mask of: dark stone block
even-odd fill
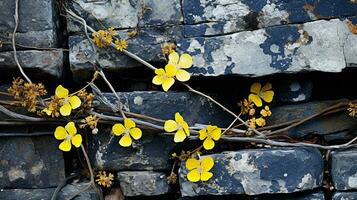
[[[7,137],[1,138],[0,147],[0,188],[38,188],[55,187],[63,181],[65,175],[64,162],[62,153],[58,148],[57,140],[52,136],[41,136],[39,137]]]
[[[335,192],[333,195],[332,200],[357,200],[357,192]]]
[[[276,149],[266,149],[244,150],[233,152],[226,152],[219,154],[212,154],[215,164],[211,171],[214,174],[212,178],[206,182],[191,183],[186,179],[187,170],[183,162],[179,172],[181,193],[184,196],[217,195],[242,194],[255,195],[269,193],[269,194],[278,193],[289,193],[314,189],[322,185],[323,173],[323,160],[319,151],[311,148],[280,148]]]
[[[353,149],[349,150],[341,151],[336,151],[332,152],[331,157],[331,174],[333,182],[335,189],[340,190],[346,190],[357,189],[357,165],[355,161],[357,157],[357,150]]]
[[[312,81],[306,80],[289,80],[291,81],[284,80],[286,81],[281,81],[273,85],[276,87],[275,91],[275,101],[284,102],[296,102],[307,101],[310,99],[312,92],[313,86]]]
[[[169,192],[169,185],[168,185],[165,173],[149,171],[123,171],[119,172],[117,178],[120,184],[121,189],[126,197],[137,196],[154,196],[161,195],[165,194]]]
[[[5,200],[50,200],[55,190],[55,188],[47,188],[43,189],[10,189],[0,190],[0,199]]]
[[[86,187],[85,183],[79,182],[81,183],[76,183],[68,184],[64,187],[61,190],[58,195],[57,199],[60,200],[66,200],[68,199],[79,192],[85,187]],[[100,199],[98,194],[96,193],[92,187],[91,188],[85,191],[80,193],[74,200],[98,200]]]

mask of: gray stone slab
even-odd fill
[[[63,51],[61,50],[42,51],[36,50],[27,50],[25,51],[17,51],[18,59],[25,72],[27,72],[34,76],[41,77],[45,76],[49,76],[53,78],[59,78],[62,76],[63,68]],[[18,71],[18,68],[15,62],[14,55],[12,51],[8,52],[0,52],[0,71],[5,71],[14,70]]]
[[[55,187],[63,181],[65,174],[64,162],[62,153],[58,148],[58,144],[53,136],[41,136],[37,137],[5,137],[1,138],[0,147],[0,188],[40,188]]]
[[[129,197],[136,196],[152,196],[161,195],[165,194],[169,192],[169,186],[167,182],[167,178],[166,174],[161,172],[145,171],[121,171],[123,172],[118,172],[117,177],[121,188],[125,196]]]
[[[50,200],[55,190],[55,188],[47,188],[43,189],[5,189],[0,190],[0,199],[5,200]]]
[[[179,171],[179,179],[182,196],[219,195],[242,194],[255,195],[269,193],[289,193],[313,189],[321,186],[323,177],[323,160],[319,150],[308,148],[279,148],[277,149],[252,149],[233,152],[226,152],[219,154],[210,155],[214,158],[215,163],[211,171],[214,174],[212,178],[206,182],[191,183],[186,179],[187,170],[183,162]]]
[[[332,197],[332,200],[357,200],[357,192],[353,192],[353,191],[351,192],[335,192]]]
[[[68,184],[64,187],[61,190],[58,194],[57,200],[66,200],[68,199],[79,192],[85,187],[87,183],[80,182],[78,183],[74,183]],[[76,200],[100,200],[100,199],[99,195],[95,192],[93,188],[91,188],[81,193],[73,199]]]
[[[357,189],[357,164],[354,162],[357,157],[357,151],[356,149],[352,149],[350,150],[340,151],[336,151],[332,152],[331,157],[331,175],[335,189],[340,190],[348,190]]]

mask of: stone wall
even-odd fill
[[[236,104],[240,97],[247,94],[246,86],[256,80],[273,82],[276,95],[269,124],[276,124],[309,116],[339,102],[349,102],[333,97],[334,93],[316,98],[322,88],[309,74],[319,72],[341,73],[338,79],[344,80],[343,71],[349,70],[357,74],[353,68],[357,66],[357,1],[351,0],[148,0],[70,0],[67,6],[86,19],[88,25],[96,29],[113,26],[121,37],[128,39],[129,51],[156,65],[161,65],[166,61],[161,49],[164,42],[176,43],[178,52],[189,52],[193,57],[194,65],[189,71],[194,75],[193,84],[206,90],[233,109],[238,109]],[[184,164],[180,166],[177,184],[171,185],[166,181],[172,166],[171,154],[189,148],[175,143],[171,137],[157,136],[145,129],[142,141],[133,148],[123,148],[118,145],[118,139],[112,136],[110,127],[103,125],[97,135],[88,137],[89,156],[95,169],[114,172],[116,187],[120,187],[126,197],[137,199],[232,199],[352,200],[357,198],[357,149],[322,151],[314,148],[257,146],[251,144],[221,141],[210,155],[215,159],[214,178],[204,183],[191,183],[186,178],[187,169]],[[69,87],[83,86],[92,76],[94,59],[90,45],[84,34],[82,25],[61,15],[60,9],[61,1],[49,0],[20,0],[19,9],[20,22],[16,35],[19,62],[28,74],[38,80],[48,80],[48,85],[67,82]],[[19,126],[0,125],[0,199],[8,200],[27,199],[50,199],[57,186],[63,183],[66,177],[76,172],[73,162],[76,152],[62,154],[53,135],[54,127]],[[99,61],[120,93],[126,111],[167,119],[171,118],[175,112],[181,112],[189,124],[215,124],[224,128],[232,122],[232,117],[211,102],[178,87],[167,93],[161,91],[151,84],[152,73],[146,71],[140,63],[112,49],[98,49]],[[357,122],[343,111],[310,121],[287,131],[286,136],[293,138],[312,138],[327,144],[334,144],[347,141],[355,136]],[[0,5],[0,39],[2,43],[0,50],[0,76],[9,81],[18,75],[11,45],[11,36],[14,26],[13,18],[15,5],[14,0],[1,0]],[[58,195],[58,199],[66,199],[79,190],[81,184],[73,183],[65,186]],[[89,190],[74,199],[100,199],[93,191]],[[137,35],[131,38],[126,37],[129,31],[137,31]],[[115,101],[112,95],[107,94],[108,101]],[[0,115],[1,121],[8,121],[7,117]],[[357,97],[351,94],[337,98]],[[188,146],[195,146],[195,141],[189,142]],[[96,102],[97,107],[104,106]]]

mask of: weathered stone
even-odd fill
[[[343,112],[339,112],[337,113],[331,114],[317,118],[311,121],[307,121],[307,122],[296,127],[292,128],[287,131],[288,135],[292,137],[301,137],[306,136],[312,134],[322,135],[337,134],[344,132],[351,134],[353,134],[354,128],[357,124],[357,121],[350,117],[347,113]],[[267,120],[267,124],[277,124],[297,119],[302,119],[306,117],[317,113],[329,107],[337,104],[341,102],[349,102],[346,100],[338,100],[334,101],[325,101],[313,102],[291,105],[285,105],[273,108],[272,109],[272,114]],[[334,139],[347,139],[337,137]]]
[[[167,182],[166,175],[160,172],[146,171],[122,171],[117,174],[118,180],[120,184],[122,190],[125,196],[129,197],[130,196],[152,196],[161,195],[165,194],[169,192],[169,186]]]
[[[62,188],[58,195],[57,199],[60,200],[66,200],[68,199],[82,190],[88,183],[71,183],[73,184],[69,184]],[[74,200],[98,200],[100,199],[98,195],[94,190],[92,187],[91,188],[85,191],[80,193]]]
[[[275,95],[274,100],[280,102],[296,102],[307,101],[311,98],[312,90],[313,86],[312,81],[306,80],[283,80],[285,81],[280,81],[274,85]]]
[[[331,174],[333,182],[335,189],[340,190],[346,190],[357,189],[357,164],[354,162],[357,157],[357,151],[356,149],[352,149],[350,150],[340,151],[336,151],[332,152],[331,157]]]
[[[7,137],[1,138],[0,147],[1,151],[0,156],[0,188],[38,188],[55,187],[63,181],[65,175],[64,162],[62,152],[58,149],[58,145],[55,139],[51,136],[40,136],[38,137]]]
[[[190,53],[193,57],[194,66],[189,70],[196,75],[216,76],[224,74],[235,74],[247,76],[259,76],[268,75],[276,73],[288,73],[308,71],[341,72],[346,66],[344,47],[347,37],[352,34],[348,28],[345,21],[336,19],[328,21],[323,20],[297,25],[291,25],[271,27],[254,31],[248,31],[221,36],[209,37],[205,38],[201,37],[197,37],[179,40],[177,43],[180,51]]]
[[[158,0],[146,1],[134,0],[112,1],[104,1],[100,0],[92,1],[80,0],[70,1],[71,8],[81,16],[85,18],[89,26],[91,26],[96,29],[101,29],[103,25],[106,27],[111,27],[123,29],[124,28],[129,28],[165,25],[174,24],[176,25],[182,23],[183,19],[182,17],[180,0]],[[68,30],[71,32],[77,32],[83,29],[78,23],[75,23],[71,20],[68,20]]]
[[[140,57],[149,62],[164,62],[165,58],[161,49],[162,45],[166,42],[175,41],[177,37],[181,37],[181,27],[159,27],[155,28],[140,29],[138,35],[128,40],[128,51],[140,56]],[[70,58],[71,69],[73,73],[73,77],[77,80],[87,79],[92,78],[94,58],[92,49],[88,40],[83,36],[69,36]],[[100,64],[107,70],[113,72],[130,68],[141,66],[141,64],[113,48],[109,47],[107,48],[97,50]],[[118,31],[120,35],[124,35],[127,31]]]
[[[55,188],[47,188],[45,189],[4,189],[6,190],[1,189],[0,192],[0,199],[5,200],[21,200],[19,199],[28,200],[50,200],[55,190]]]
[[[31,73],[31,75],[39,77],[48,76],[55,78],[59,78],[62,76],[63,68],[63,51],[61,50],[42,51],[34,50],[29,50],[25,51],[17,51],[18,59],[25,72]],[[13,52],[0,52],[0,71],[4,71],[8,72],[10,70],[14,70],[18,71],[18,68],[15,62]]]
[[[190,25],[184,25],[183,28],[183,35],[186,37],[193,37],[212,36],[225,34],[234,33],[240,31],[246,30],[246,23],[243,21],[231,22],[233,21],[222,21],[218,22],[209,22],[200,24]]]
[[[352,17],[354,18],[349,18],[348,21],[346,21],[348,27],[353,34],[348,35],[344,47],[345,56],[346,60],[346,63],[348,66],[357,67],[357,45],[354,44],[357,44],[357,33],[356,31],[352,32],[353,28],[357,27],[357,17]]]
[[[182,8],[184,17],[184,22],[187,24],[191,24],[207,22],[219,22],[228,21],[231,23],[238,23],[253,29],[257,27],[265,27],[290,23],[302,23],[314,20],[357,15],[357,5],[348,0],[342,0],[336,5],[334,0],[318,1],[312,1],[308,2],[304,1],[283,1],[279,0],[275,1],[263,0],[208,0],[204,1],[196,0],[183,0]]]
[[[268,149],[244,150],[233,152],[226,152],[219,154],[215,154],[211,155],[216,163],[210,171],[214,174],[212,178],[206,182],[191,183],[186,179],[187,170],[183,162],[179,171],[180,186],[182,196],[216,195],[243,194],[254,195],[268,193],[289,193],[313,189],[322,185],[323,173],[323,160],[319,151],[311,148],[281,148],[277,149]]]
[[[17,31],[17,44],[29,46],[40,47],[56,47],[57,43],[58,14],[55,8],[55,0],[33,0],[31,1],[19,1],[19,25]],[[3,42],[11,42],[11,35],[13,31],[15,24],[14,20],[15,6],[15,1],[11,0],[1,0],[0,5],[2,11],[0,15],[0,39]],[[10,46],[4,46],[0,51],[12,49]],[[18,47],[19,49],[22,47]]]
[[[332,200],[357,200],[357,192],[335,192],[332,197]]]

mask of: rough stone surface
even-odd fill
[[[357,33],[356,33],[348,35],[346,42],[344,46],[344,50],[346,59],[346,63],[348,66],[357,67],[357,45],[354,44],[357,44]],[[349,26],[350,30],[354,27],[356,27],[357,25],[357,17],[353,17],[348,19],[351,24]]]
[[[175,41],[181,34],[181,26],[176,26],[174,27],[164,27],[140,29],[138,35],[132,38],[128,39],[128,51],[140,56],[143,60],[150,62],[166,62],[161,47],[165,42]],[[89,41],[83,36],[76,36],[69,36],[70,58],[71,70],[72,70],[74,79],[78,81],[87,78],[87,79],[92,77],[93,67],[94,59],[92,50]],[[97,49],[100,64],[106,69],[112,72],[140,66],[142,67],[141,64],[113,48]],[[127,31],[119,31],[118,35],[125,35]]]
[[[0,190],[0,199],[5,200],[30,200],[50,200],[55,190],[55,188],[47,188],[45,189],[10,189]]]
[[[55,187],[63,181],[65,172],[62,152],[58,149],[58,145],[55,139],[51,136],[43,136],[39,137],[5,137],[1,138],[0,147],[0,188],[38,188]]]
[[[183,20],[181,10],[180,0],[153,0],[149,1],[133,0],[112,1],[94,0],[96,1],[76,0],[70,2],[72,8],[81,16],[85,18],[89,26],[100,29],[103,25],[106,27],[111,27],[123,29],[124,28],[131,28],[149,26],[159,26],[173,24],[180,24]],[[70,20],[68,20],[68,30],[71,32],[76,32],[82,30],[82,27]]]
[[[350,149],[352,150],[338,151],[334,151],[331,155],[331,174],[333,182],[335,189],[340,190],[346,190],[357,189],[357,165],[355,161],[357,157],[357,150],[355,149]]]
[[[190,71],[197,75],[216,76],[226,74],[237,74],[247,76],[260,76],[278,73],[289,73],[305,71],[339,72],[346,67],[344,47],[347,37],[352,34],[348,28],[345,21],[335,19],[328,21],[322,20],[314,22],[310,22],[300,25],[291,25],[271,27],[254,31],[246,31],[222,36],[208,37],[196,37],[184,39],[178,41],[178,47],[180,51],[190,53],[193,57],[194,64]]]
[[[179,178],[182,197],[183,196],[216,195],[243,194],[254,195],[268,193],[288,193],[313,189],[322,185],[323,173],[323,160],[319,150],[308,148],[297,148],[293,149],[287,148],[285,149],[256,149],[244,150],[211,155],[215,161],[215,164],[211,171],[215,175],[209,181],[205,182],[191,183],[186,178],[187,170],[183,163],[180,169]]]
[[[73,196],[73,195],[78,193],[82,188],[86,186],[85,183],[75,183],[73,184],[68,184],[64,187],[61,190],[58,195],[58,200],[66,200]],[[98,195],[92,188],[89,189],[79,194],[74,200],[98,200],[100,199]]]
[[[346,139],[348,135],[354,135],[354,128],[357,124],[357,122],[347,114],[343,112],[338,113],[332,114],[314,119],[313,121],[307,122],[291,129],[287,133],[292,137],[301,137],[313,134],[320,135],[328,136],[330,140],[335,139]],[[317,113],[330,106],[335,105],[341,101],[337,100],[335,101],[323,101],[313,102],[291,105],[285,105],[273,108],[272,109],[272,114],[267,120],[267,124],[278,124],[283,122],[290,121],[296,119],[301,119],[311,115]],[[334,138],[329,136],[334,135]]]
[[[264,27],[276,25],[280,25],[290,23],[302,23],[314,20],[333,18],[337,16],[342,17],[357,15],[357,5],[348,0],[342,0],[337,3],[333,0],[317,1],[302,1],[300,0],[294,1],[274,0],[276,1],[264,0],[208,0],[204,1],[198,0],[183,0],[182,10],[183,8],[184,22],[187,24],[192,24],[208,22],[217,22],[227,21],[231,23],[236,23],[253,29],[257,27]]]
[[[35,76],[39,77],[44,76],[48,76],[56,78],[60,78],[62,76],[63,68],[63,51],[61,50],[42,51],[34,50],[28,50],[26,51],[17,51],[18,59],[21,65],[24,69],[24,71],[31,72]],[[18,68],[15,62],[13,52],[0,52],[0,71],[18,70]]]
[[[58,35],[57,36],[58,18],[58,14],[55,8],[55,0],[33,0],[29,1],[19,1],[19,25],[17,31],[17,43],[28,46],[41,47],[56,47]],[[2,0],[0,3],[0,7],[2,8],[2,12],[0,14],[0,39],[4,42],[10,42],[11,35],[13,31],[15,24],[13,16],[15,11],[15,1],[11,0]],[[6,46],[0,50],[2,51],[11,49],[11,46]]]
[[[146,171],[122,171],[117,174],[117,178],[120,184],[120,186],[125,196],[152,196],[161,195],[165,194],[169,192],[169,186],[167,182],[166,175],[160,172]]]
[[[288,80],[282,81],[277,82],[279,83],[274,84],[275,96],[275,101],[282,102],[298,102],[307,101],[310,99],[312,92],[313,86],[312,81],[308,80],[293,80],[295,79],[287,81]]]
[[[357,192],[335,192],[332,197],[332,200],[357,200]]]

